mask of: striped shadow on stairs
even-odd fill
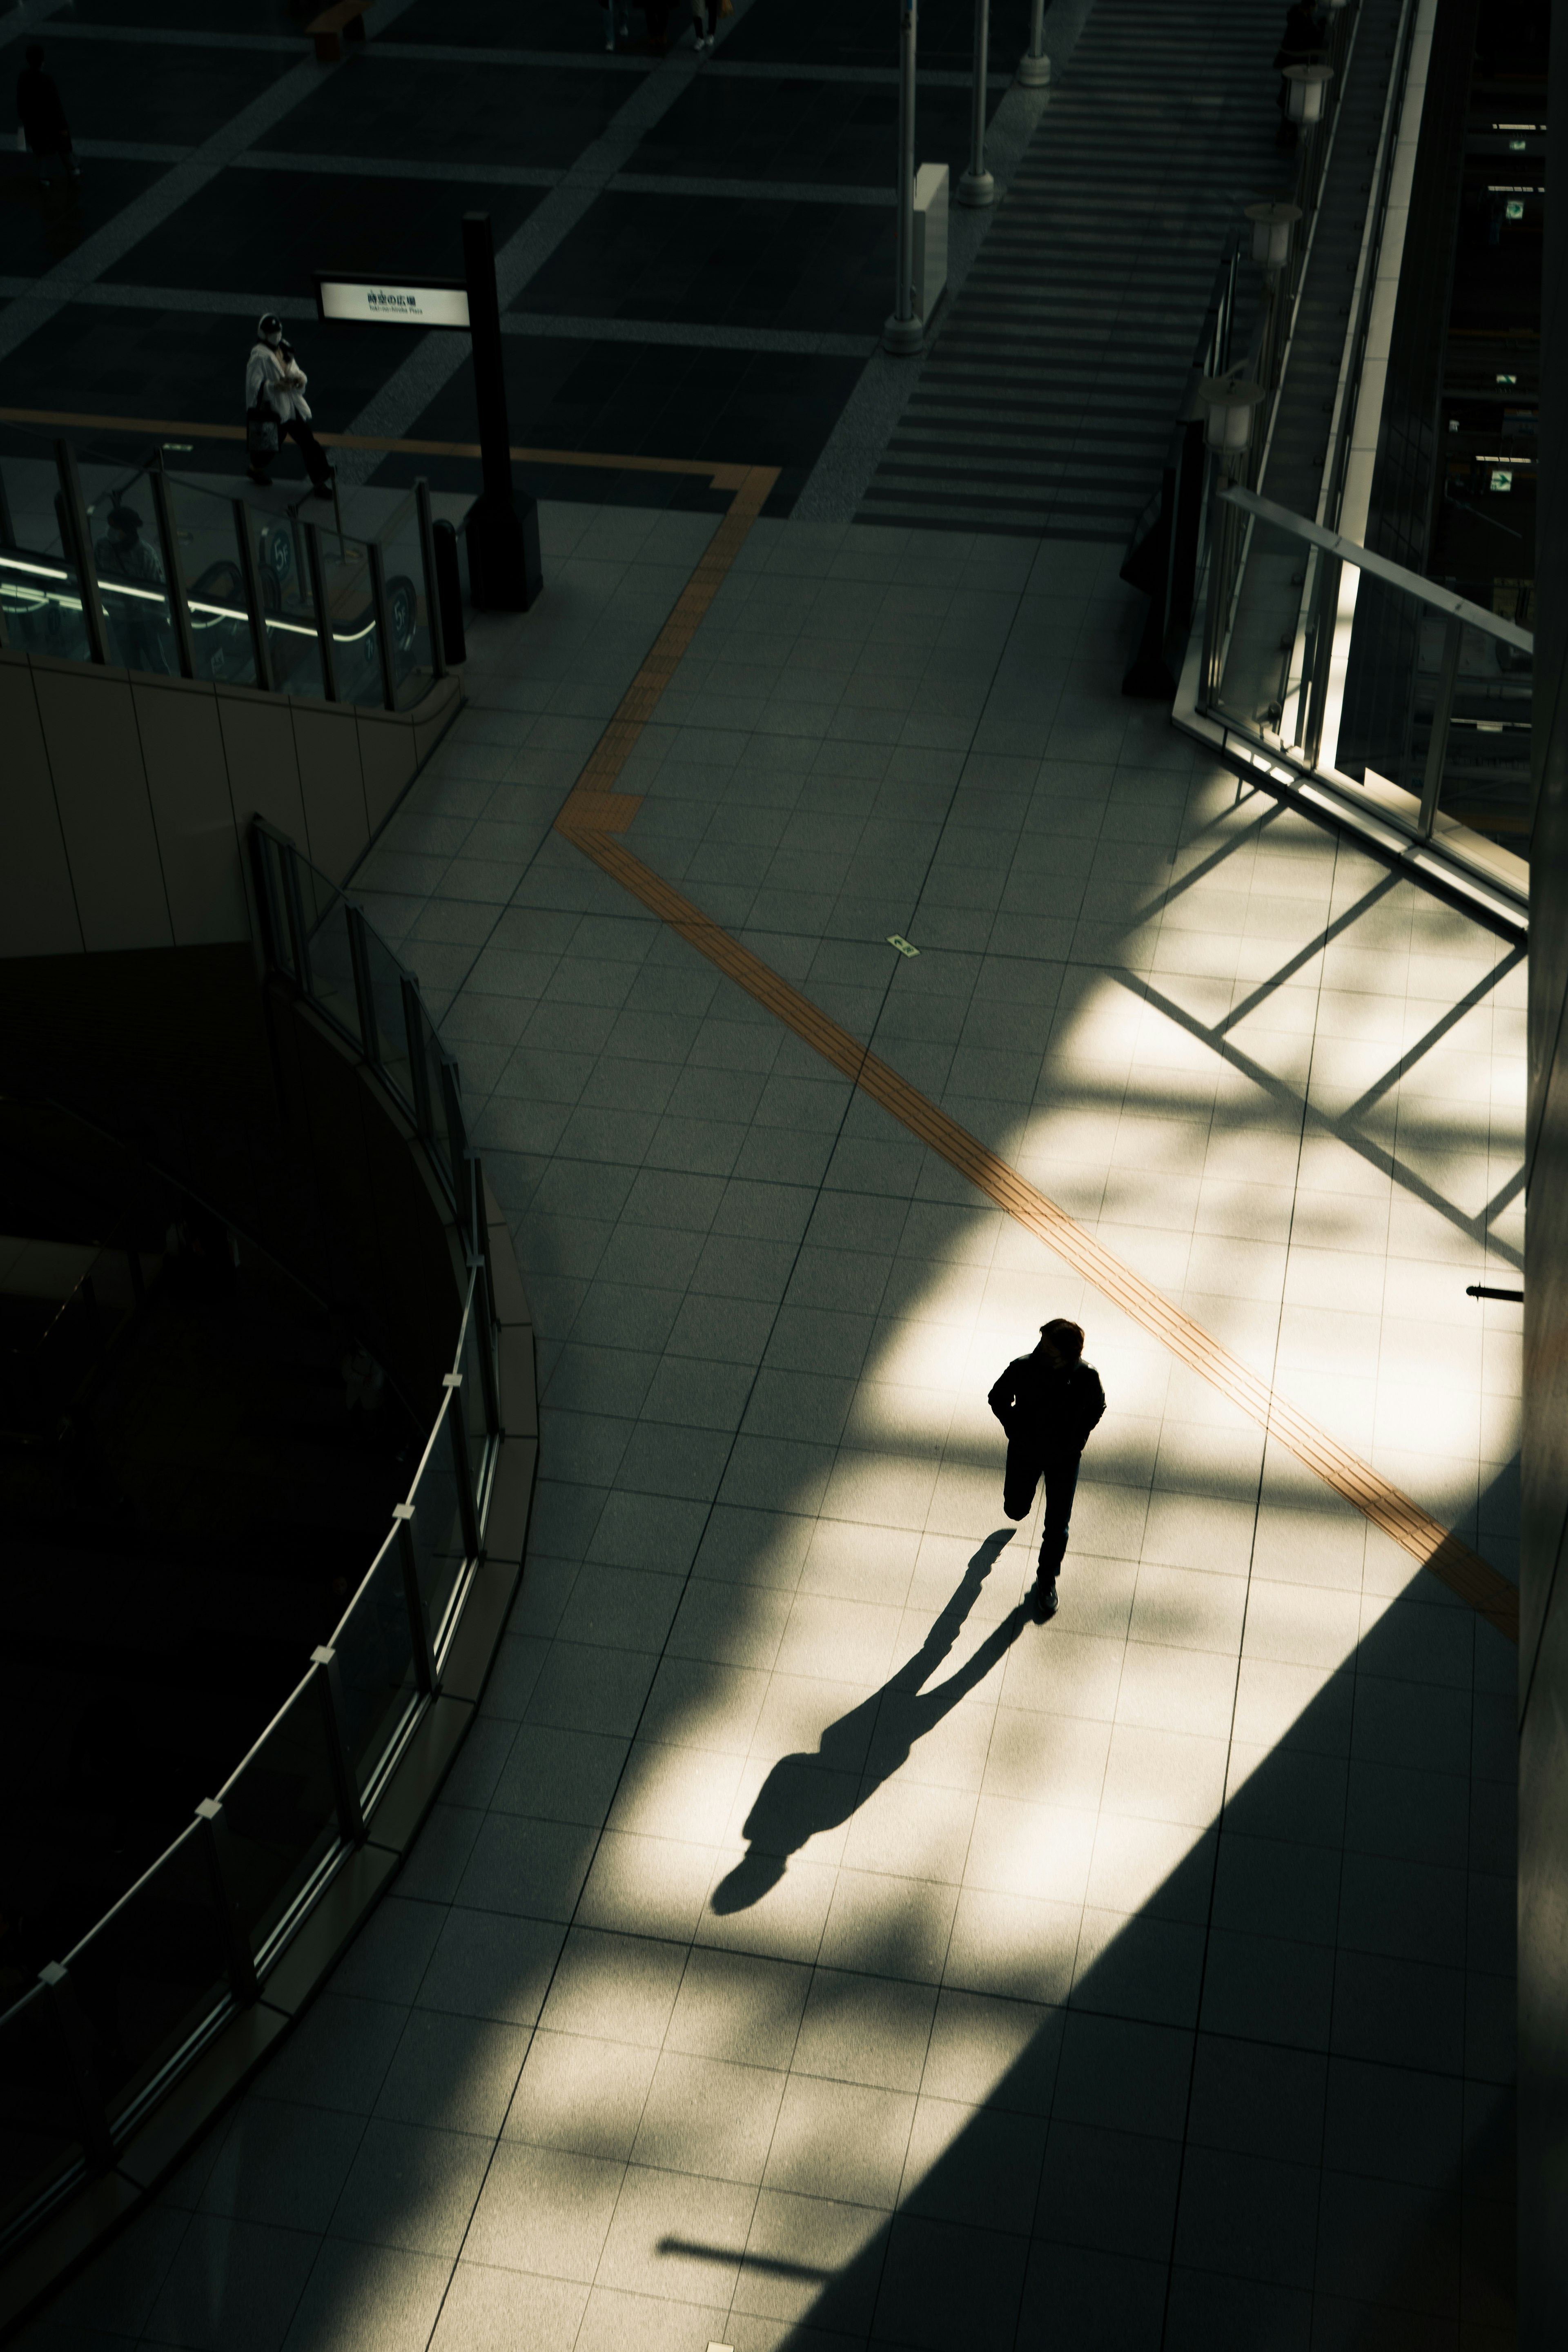
[[[856,514],[858,521],[1122,542],[1155,488],[1219,259],[1239,238],[1244,204],[1289,188],[1295,158],[1277,153],[1274,55],[1283,24],[1283,0],[1196,0],[1178,12],[1141,0],[1099,0],[952,310],[943,313],[904,411]]]

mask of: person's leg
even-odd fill
[[[1026,1449],[1016,1441],[1009,1440],[1005,1463],[1004,1507],[1006,1515],[1016,1522],[1026,1518],[1031,1509],[1039,1475],[1038,1458],[1032,1449]]]
[[[1047,1459],[1043,1468],[1046,1496],[1038,1572],[1043,1582],[1054,1581],[1065,1556],[1080,1458],[1076,1453]]]
[[[303,419],[294,416],[279,426],[279,438],[291,437],[300,448],[314,488],[322,493],[330,491],[332,480],[332,470],[327,457],[310,426]]]

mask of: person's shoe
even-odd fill
[[[247,478],[258,487],[272,488],[271,478],[251,466],[247,470]]]
[[[1033,1599],[1037,1615],[1040,1622],[1047,1622],[1057,1613],[1059,1603],[1057,1583],[1054,1576],[1047,1576],[1043,1570],[1037,1579],[1033,1591]]]
[[[319,499],[331,500],[334,494],[334,478],[330,474],[321,480],[312,484],[310,494]]]

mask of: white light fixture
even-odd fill
[[[1311,126],[1322,118],[1326,99],[1326,89],[1333,75],[1333,68],[1323,64],[1297,64],[1283,68],[1288,87],[1288,113],[1289,120],[1302,126]]]
[[[1301,207],[1287,201],[1263,201],[1246,206],[1245,215],[1252,224],[1252,258],[1270,268],[1283,267],[1289,257],[1292,228],[1302,216]]]
[[[1204,379],[1196,388],[1196,396],[1204,410],[1205,446],[1221,456],[1235,456],[1246,450],[1251,440],[1254,412],[1266,396],[1265,388],[1253,381],[1237,381],[1233,375]]]

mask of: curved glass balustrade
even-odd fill
[[[154,2105],[259,1988],[335,1872],[360,1843],[408,1738],[436,1696],[483,1543],[490,1480],[500,1435],[498,1343],[479,1160],[465,1148],[456,1064],[443,1052],[413,981],[350,903],[279,835],[258,823],[253,849],[271,963],[371,1063],[409,1117],[455,1213],[470,1273],[441,1402],[407,1492],[327,1643],[314,1653],[286,1704],[184,1832],[90,1931],[0,2014],[0,2247],[24,2237],[85,2177],[109,2164]]]

